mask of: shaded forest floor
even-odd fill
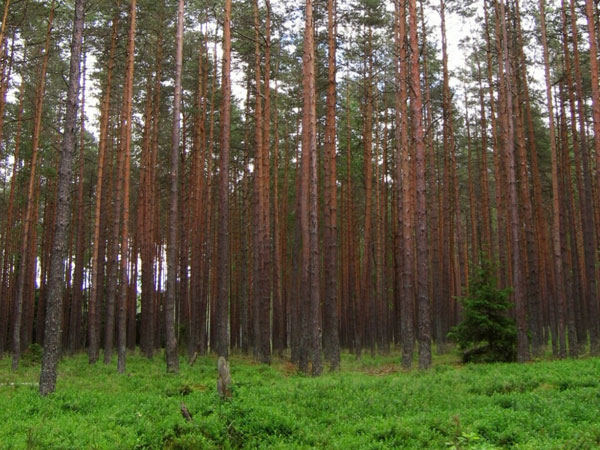
[[[116,375],[116,355],[113,364],[88,366],[86,354],[66,358],[60,363],[57,390],[47,398],[40,398],[37,389],[39,366],[36,355],[25,355],[22,367],[15,373],[10,372],[10,358],[0,359],[0,448],[124,448],[330,448],[335,449],[434,448],[459,449],[528,448],[592,449],[600,447],[600,358],[515,364],[458,365],[454,354],[437,357],[434,368],[426,372],[401,372],[399,354],[373,357],[365,354],[358,362],[353,355],[343,354],[341,372],[313,378],[298,374],[291,364],[276,359],[272,366],[257,365],[246,357],[232,356],[233,399],[222,403],[216,392],[216,357],[199,358],[192,368],[182,359],[179,375],[167,375],[161,354],[149,361],[138,355],[128,357],[126,376]],[[187,423],[180,413],[181,402],[186,405],[194,419]]]

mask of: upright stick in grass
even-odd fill
[[[230,391],[231,379],[229,365],[226,359],[222,355],[218,359],[218,369],[217,390],[221,398],[227,398],[231,397],[231,389]]]

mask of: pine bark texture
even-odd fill
[[[178,0],[175,66],[176,70],[173,110],[173,119],[170,162],[170,178],[169,221],[167,256],[167,295],[165,303],[165,309],[166,359],[168,372],[177,373],[179,369],[179,363],[175,330],[175,305],[177,298],[177,263],[179,250],[178,227],[179,216],[178,212],[179,180],[180,123],[182,84],[181,86],[183,55],[183,28],[184,0]]]
[[[64,284],[64,269],[67,237],[69,229],[69,224],[71,193],[70,188],[75,147],[78,98],[80,83],[80,65],[82,48],[85,0],[76,0],[71,47],[71,53],[64,134],[61,149],[59,168],[56,220],[48,286],[48,295],[44,339],[44,346],[39,388],[40,395],[44,396],[54,391],[56,386],[57,368],[60,352],[62,304]]]
[[[22,243],[14,304],[14,314],[12,370],[17,370],[21,352],[21,326],[22,322],[25,282],[27,271],[27,260],[26,256],[30,243],[29,234],[34,222],[32,217],[37,204],[34,200],[38,183],[36,173],[38,162],[39,144],[42,125],[43,103],[46,81],[46,77],[49,55],[51,33],[55,12],[55,2],[52,0],[45,41],[43,58],[36,90],[35,107],[35,115],[32,139],[32,153],[30,167],[30,173],[27,194],[27,202],[24,219]]]
[[[340,354],[338,328],[338,263],[337,230],[336,139],[336,19],[336,9],[335,0],[328,0],[327,4],[328,30],[328,67],[325,136],[324,150],[325,174],[324,192],[325,198],[325,215],[324,263],[325,291],[324,295],[323,330],[323,340],[324,354],[332,370],[338,369],[340,361]]]
[[[218,269],[217,278],[216,321],[216,343],[215,350],[217,355],[227,358],[229,349],[227,321],[228,315],[230,278],[229,259],[229,178],[230,141],[231,87],[230,73],[231,67],[231,0],[225,0],[225,9],[223,29],[222,83],[223,99],[221,116],[221,151],[219,163],[219,181],[218,194],[219,204],[218,209],[219,219],[217,243],[217,261]]]
[[[415,159],[416,193],[415,216],[416,275],[417,283],[416,290],[418,319],[419,369],[428,369],[431,364],[431,307],[428,295],[427,250],[425,172],[425,159],[424,132],[422,122],[422,101],[419,68],[419,48],[417,30],[417,19],[416,0],[408,0],[409,12],[409,27],[410,57],[411,67],[410,74],[412,125],[413,138],[415,147]]]

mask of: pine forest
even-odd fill
[[[228,361],[232,355],[247,355],[262,366],[283,358],[303,373],[317,376],[338,369],[343,356],[399,354],[398,367],[430,369],[434,358],[462,348],[465,362],[491,349],[494,360],[525,362],[542,358],[600,356],[600,8],[593,0],[251,0],[4,0],[0,7],[0,352],[15,372],[31,348],[43,347],[39,391],[44,396],[56,390],[58,362],[70,355],[83,354],[91,366],[116,361],[116,372],[123,374],[133,354],[166,361],[166,372],[177,373],[203,355],[218,356],[223,395],[228,395]],[[491,316],[491,337],[480,337]],[[474,320],[475,338],[463,333]]]

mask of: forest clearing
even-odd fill
[[[199,357],[192,367],[182,361],[179,375],[166,374],[164,358],[158,355],[150,361],[140,355],[128,356],[127,374],[120,376],[115,373],[116,365],[89,365],[84,354],[66,358],[60,365],[57,392],[45,398],[38,395],[39,362],[27,354],[18,372],[9,372],[9,359],[0,360],[0,449],[141,448],[203,449],[252,448],[277,449],[502,449],[596,449],[600,443],[600,358],[586,358],[577,360],[541,361],[524,364],[511,363],[458,365],[455,353],[434,357],[433,368],[428,372],[400,370],[401,354],[371,357],[367,353],[359,359],[344,351],[340,371],[312,377],[301,374],[289,362],[275,358],[270,366],[257,364],[250,358],[232,354],[230,360],[233,383],[231,400],[221,400],[216,391],[216,362],[214,357]],[[187,422],[180,412],[183,402],[193,419]]]

